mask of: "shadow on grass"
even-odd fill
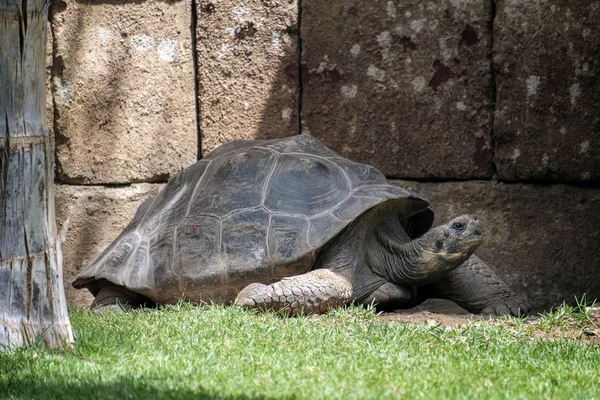
[[[201,387],[196,389],[176,388],[169,387],[168,382],[162,387],[153,386],[152,380],[141,376],[138,380],[125,379],[104,383],[100,377],[98,382],[66,382],[62,383],[52,382],[32,382],[27,380],[15,382],[10,382],[6,385],[0,385],[0,398],[27,399],[119,399],[217,399],[237,400],[266,399],[265,395],[225,395],[206,390]]]

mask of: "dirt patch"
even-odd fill
[[[386,320],[412,323],[416,324],[425,323],[431,325],[438,325],[442,327],[460,327],[473,320],[480,321],[488,321],[502,326],[507,329],[526,333],[535,338],[548,340],[565,339],[600,346],[600,308],[598,307],[589,310],[589,318],[585,319],[575,314],[569,314],[557,317],[550,321],[547,316],[542,315],[530,316],[524,323],[517,321],[512,322],[504,319],[499,320],[495,317],[475,315],[447,300],[430,299],[415,308],[388,313],[381,314],[381,318]]]
[[[561,338],[578,341],[589,344],[600,345],[600,308],[596,308],[590,310],[589,319],[583,319],[572,316],[564,316],[555,322],[556,326],[547,327],[542,320],[543,317],[533,317],[528,320],[532,335],[538,338],[550,338],[554,339]]]
[[[411,309],[403,310],[398,310],[392,313],[387,313],[381,314],[382,319],[393,321],[401,321],[413,323],[425,323],[433,325],[440,325],[443,327],[455,327],[464,325],[470,320],[480,320],[489,319],[489,317],[478,316],[470,313],[449,300],[433,299],[429,299],[418,306]]]

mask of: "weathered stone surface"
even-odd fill
[[[129,222],[140,204],[146,199],[155,195],[163,188],[165,184],[136,184],[124,187],[56,185],[56,204],[57,226],[61,226],[66,216],[70,216],[71,222],[66,242],[64,246],[63,263],[66,296],[68,304],[87,308],[91,303],[92,297],[87,290],[77,290],[72,287],[71,283],[77,274],[120,234],[122,230]]]
[[[496,161],[500,178],[509,180],[522,179],[593,181],[600,183],[600,1],[531,1],[497,0],[497,14],[494,23],[494,66],[497,89],[497,102],[495,118]]]
[[[476,253],[492,266],[505,281],[518,293],[526,296],[537,310],[555,306],[565,301],[574,303],[574,296],[580,297],[588,291],[588,299],[600,298],[600,229],[600,189],[594,189],[567,185],[497,184],[486,182],[421,183],[407,181],[395,181],[397,185],[414,190],[430,200],[432,209],[436,212],[436,225],[459,215],[473,214],[479,217],[486,229],[486,238]]]
[[[168,2],[153,0],[138,2],[96,2],[90,3],[68,0],[53,4],[53,35],[55,48],[53,85],[54,103],[57,111],[55,125],[59,179],[72,183],[120,183],[161,180],[195,162],[197,149],[194,83],[190,27],[191,15],[190,3],[186,1]]]
[[[53,43],[52,38],[50,34],[51,30],[51,26],[48,22],[47,31],[48,33],[46,43],[46,112],[47,126],[49,131],[49,135],[51,142],[51,148],[54,149],[54,135],[53,131],[54,121],[54,108],[52,96],[51,85],[51,72],[53,64]]]
[[[297,0],[266,1],[254,0],[241,2],[230,0],[199,0],[198,5],[198,19],[197,36],[199,92],[202,147],[204,155],[221,144],[234,139],[263,139],[283,137],[298,134],[298,59],[297,36]]]
[[[302,129],[321,139],[340,153],[354,160],[375,165],[387,176],[421,178],[470,178],[491,177],[493,173],[492,155],[490,139],[493,91],[490,62],[492,2],[488,0],[456,1],[352,1],[338,2],[305,2],[302,6],[301,34],[302,40]]]

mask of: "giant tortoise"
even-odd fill
[[[129,307],[169,304],[184,300],[200,303],[235,304],[252,308],[279,310],[288,314],[325,312],[331,308],[352,302],[375,305],[384,310],[411,307],[430,297],[450,299],[473,313],[519,315],[530,308],[478,258],[472,254],[481,242],[482,225],[475,216],[458,216],[445,224],[431,228],[434,215],[425,199],[410,191],[393,185],[374,167],[349,161],[310,136],[301,135],[277,140],[235,141],[223,145],[198,162],[174,176],[157,196],[144,202],[123,232],[77,276],[73,283],[74,288],[87,288],[95,297],[92,308],[125,303]]]

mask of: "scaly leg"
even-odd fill
[[[250,284],[241,291],[235,300],[235,304],[243,307],[277,311],[282,310],[288,315],[307,314],[319,314],[327,312],[330,308],[334,308],[346,304],[352,296],[352,284],[341,275],[326,269],[319,269],[301,275],[285,278],[278,282],[268,285],[257,283]]]
[[[436,282],[424,287],[422,293],[427,297],[443,298],[453,301],[470,312],[475,313],[494,315],[512,315],[517,316],[526,314],[530,309],[530,305],[515,293],[480,259],[473,254],[469,259],[458,268],[452,271],[445,277]]]

